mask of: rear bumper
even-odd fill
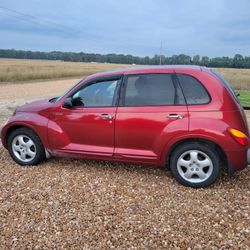
[[[250,148],[246,148],[243,150],[227,151],[225,152],[227,157],[228,165],[231,169],[230,173],[231,172],[238,171],[243,169],[247,167],[248,164],[250,164]]]

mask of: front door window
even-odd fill
[[[114,96],[118,81],[119,80],[111,80],[107,81],[104,81],[98,82],[85,86],[73,94],[73,106],[78,107],[110,107],[114,106]]]

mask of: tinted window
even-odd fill
[[[211,71],[216,77],[220,79],[220,80],[223,84],[231,93],[237,101],[238,103],[239,101],[239,100],[236,95],[231,85],[217,72],[213,70],[211,70]]]
[[[210,102],[210,98],[208,94],[208,93],[204,87],[198,80],[193,77],[188,75],[178,74],[178,79],[181,86],[186,99],[187,104],[205,104]]]
[[[128,76],[125,85],[124,106],[157,106],[170,105],[174,105],[178,102],[180,102],[177,94],[176,88],[173,82],[170,74],[146,74],[142,75],[138,75]],[[183,98],[180,104],[183,104]]]
[[[110,81],[103,81],[91,84],[92,85],[85,86],[79,90],[75,93],[72,95],[74,101],[73,104],[75,106],[94,107],[109,106],[113,106],[113,102],[115,90],[117,86],[118,80],[114,80]]]
[[[70,89],[66,90],[63,94],[56,99],[56,103],[57,102],[60,100],[66,95],[74,88],[83,80],[81,80],[79,81],[73,85]]]

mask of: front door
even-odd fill
[[[118,86],[119,79],[112,79],[92,82],[79,88],[71,95],[73,102],[73,106],[69,108],[60,107],[56,110],[52,112],[49,124],[48,125],[48,133],[49,141],[54,153],[61,154],[81,154],[85,156],[100,156],[101,158],[110,157],[113,155],[114,147],[114,124],[116,109],[115,97]]]

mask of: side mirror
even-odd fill
[[[69,97],[65,99],[63,106],[65,108],[72,108],[73,104],[72,103],[72,99],[73,98]]]
[[[76,107],[84,107],[84,103],[82,97],[74,97],[76,98],[73,97],[71,101],[73,106]]]

